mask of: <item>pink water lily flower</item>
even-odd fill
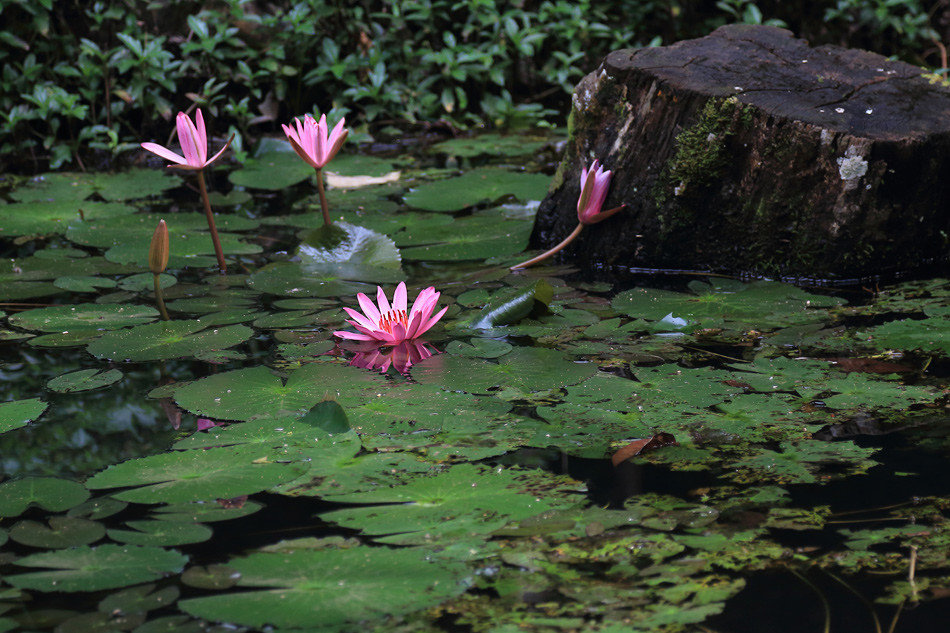
[[[378,308],[364,293],[359,293],[357,297],[363,313],[347,307],[343,308],[352,320],[346,321],[357,329],[358,333],[346,331],[335,331],[334,335],[344,339],[364,341],[379,341],[388,345],[397,345],[401,342],[414,339],[428,330],[439,321],[446,311],[447,307],[432,316],[440,294],[432,286],[421,291],[407,313],[407,292],[405,283],[400,282],[395,291],[391,306],[382,288],[378,287],[377,298]]]
[[[606,198],[613,172],[604,169],[596,159],[589,168],[583,167],[580,181],[581,187],[581,193],[578,199],[577,210],[579,222],[583,224],[593,224],[606,219],[621,210],[623,206],[602,212],[601,209]]]
[[[281,124],[283,129],[295,151],[302,159],[316,169],[321,169],[337,154],[348,134],[348,130],[344,128],[345,118],[341,118],[329,134],[325,115],[321,115],[320,120],[316,121],[310,114],[304,116],[303,122],[298,118],[294,119],[295,127]]]
[[[202,113],[199,107],[196,112],[195,123],[183,112],[179,112],[176,118],[177,133],[184,157],[160,145],[150,142],[141,143],[141,147],[176,164],[169,167],[192,170],[200,170],[217,160],[229,146],[230,140],[211,159],[207,159],[207,135]]]

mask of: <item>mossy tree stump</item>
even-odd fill
[[[547,248],[561,240],[575,227],[580,170],[596,158],[615,173],[604,209],[626,203],[627,209],[607,221],[587,228],[561,258],[588,270],[608,268],[618,273],[630,268],[696,269],[789,278],[846,279],[913,268],[947,258],[950,229],[950,91],[919,68],[868,52],[824,46],[812,48],[786,31],[772,27],[735,25],[720,28],[708,36],[665,47],[615,51],[574,89],[569,141],[550,192],[539,210],[532,238],[533,246]]]

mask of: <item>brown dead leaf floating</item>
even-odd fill
[[[643,438],[632,441],[614,453],[611,459],[613,465],[617,466],[623,462],[644,452],[667,446],[678,445],[673,435],[668,433],[658,433],[648,438]]]

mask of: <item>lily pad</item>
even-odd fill
[[[137,210],[133,207],[119,203],[59,201],[27,202],[0,206],[0,237],[10,237],[53,233],[64,234],[70,225],[130,215]]]
[[[87,349],[91,355],[112,360],[134,362],[185,357],[200,353],[228,348],[248,340],[254,334],[252,329],[243,325],[231,325],[218,328],[205,329],[205,324],[198,321],[161,321],[159,322],[108,333],[90,343]]]
[[[47,383],[47,387],[53,391],[64,393],[83,391],[96,389],[110,385],[121,380],[123,374],[120,370],[114,369],[106,370],[88,369],[65,374],[52,379]]]
[[[16,564],[23,567],[47,568],[51,571],[41,571],[5,576],[4,580],[15,587],[46,592],[87,592],[116,588],[157,579],[166,573],[179,573],[188,559],[178,552],[151,547],[103,545],[95,548],[86,546],[61,551],[38,553],[18,559]]]
[[[546,175],[517,172],[495,167],[475,168],[460,176],[426,183],[410,191],[405,197],[405,203],[411,207],[428,211],[447,212],[456,212],[475,205],[494,202],[506,196],[511,196],[522,201],[542,199],[546,193],[550,179]]]
[[[139,545],[174,546],[202,542],[211,538],[213,531],[210,527],[197,523],[161,520],[126,521],[126,525],[132,530],[109,529],[108,534],[109,538],[118,542]]]
[[[466,590],[464,567],[458,563],[443,560],[436,562],[430,560],[428,550],[356,547],[349,549],[302,550],[278,553],[259,553],[229,561],[228,565],[239,574],[238,586],[253,587],[251,591],[195,598],[179,602],[179,607],[191,615],[209,620],[225,621],[258,628],[268,625],[292,628],[308,628],[319,622],[321,627],[336,627],[362,620],[412,612],[441,602]]]
[[[241,168],[231,172],[228,177],[232,184],[244,187],[277,191],[282,190],[304,181],[314,175],[314,169],[300,159],[288,144],[288,151],[273,151],[262,154],[245,162]]]
[[[19,543],[33,547],[48,549],[72,547],[90,544],[103,538],[106,532],[105,528],[101,523],[83,518],[64,516],[54,516],[49,519],[49,526],[33,521],[20,521],[10,529],[10,538]]]
[[[71,480],[49,477],[28,477],[26,478],[6,481],[0,484],[0,517],[8,517],[17,516],[26,510],[31,504],[35,504],[51,512],[62,512],[82,503],[89,497],[89,493],[85,486]]]
[[[436,355],[413,366],[412,375],[419,382],[425,384],[436,384],[450,390],[465,391],[472,393],[488,393],[495,387],[513,388],[522,392],[530,392],[563,387],[581,382],[598,372],[595,364],[573,362],[560,353],[550,349],[517,347],[494,362],[446,354]]]
[[[549,486],[555,489],[564,482],[552,481],[542,485],[540,473],[528,473],[524,471],[482,468],[469,464],[461,464],[441,474],[413,478],[409,483],[375,491],[334,496],[335,501],[365,504],[397,504],[345,508],[320,515],[326,520],[363,531],[384,542],[407,544],[420,544],[446,539],[456,539],[470,535],[490,533],[509,522],[555,508],[574,505],[575,499],[550,493],[541,496],[532,491],[533,486]]]
[[[465,218],[457,218],[452,224],[444,226],[421,226],[409,236],[404,234],[399,237],[401,244],[413,243],[418,245],[403,250],[403,255],[407,260],[456,261],[500,257],[521,252],[526,248],[533,224],[530,219],[520,220],[512,220],[491,216],[478,215]]]
[[[359,292],[368,292],[374,289],[370,285],[346,280],[334,272],[326,272],[326,268],[333,265],[310,266],[300,263],[280,262],[265,266],[249,277],[248,284],[256,290],[270,294],[293,297],[326,297],[354,295]],[[388,273],[381,275],[378,269],[372,275],[377,278],[385,275],[387,282],[391,277],[402,278],[402,273]]]
[[[483,133],[475,136],[452,139],[438,143],[430,147],[429,151],[447,154],[458,157],[467,158],[484,155],[512,157],[523,156],[536,153],[547,141],[543,139],[532,138],[521,135],[506,135],[495,133]]]
[[[60,332],[82,330],[111,330],[154,321],[158,316],[158,311],[151,307],[138,305],[81,303],[72,305],[60,305],[23,311],[9,318],[10,324],[26,329],[47,332]]]
[[[25,426],[40,416],[48,407],[48,403],[43,402],[38,398],[34,398],[0,403],[0,433],[4,433],[11,430]]]
[[[172,452],[131,460],[112,466],[89,479],[86,485],[93,489],[142,486],[113,494],[116,499],[138,503],[181,503],[221,498],[230,498],[256,493],[299,476],[301,469],[289,464],[258,462],[262,452],[252,448],[218,448],[205,451]]]

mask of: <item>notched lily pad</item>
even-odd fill
[[[542,199],[546,193],[550,178],[544,175],[512,171],[496,167],[485,167],[473,169],[457,177],[426,183],[412,190],[405,197],[405,203],[411,207],[428,211],[449,212],[458,211],[472,206],[496,201],[506,196],[511,196],[522,201]]]
[[[0,403],[0,433],[4,433],[11,430],[25,426],[40,416],[46,409],[49,405],[38,398],[18,400]]]
[[[96,369],[87,369],[68,373],[52,379],[47,383],[47,387],[54,392],[67,393],[97,389],[113,384],[121,380],[123,373],[117,369],[100,370]]]
[[[154,547],[107,545],[96,547],[85,546],[61,551],[38,553],[18,559],[15,564],[22,567],[45,568],[50,571],[38,571],[5,576],[5,581],[19,588],[48,592],[88,592],[121,587],[160,578],[163,574],[180,572],[187,560],[185,556],[177,552]]]
[[[185,357],[208,351],[225,349],[244,342],[254,334],[252,329],[243,325],[234,325],[205,329],[205,324],[198,321],[162,321],[155,323],[138,326],[125,330],[110,332],[90,343],[87,349],[93,356],[119,361],[137,362]]]

